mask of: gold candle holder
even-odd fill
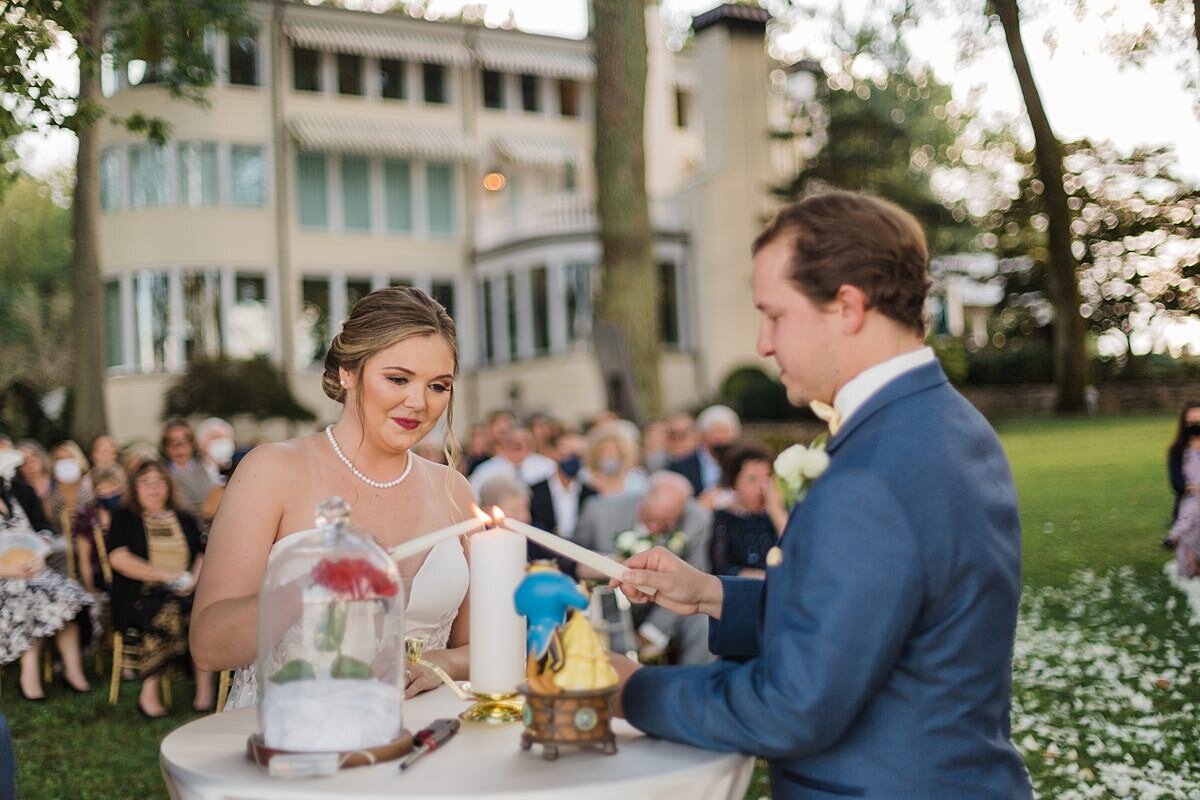
[[[500,694],[493,694],[470,692],[477,700],[470,708],[459,714],[459,718],[464,721],[488,724],[503,724],[523,721],[524,707],[524,699],[516,692]]]

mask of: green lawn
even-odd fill
[[[1014,734],[1042,796],[1062,799],[1092,797],[1200,797],[1187,765],[1200,762],[1200,725],[1193,710],[1200,707],[1200,650],[1181,595],[1168,585],[1161,570],[1169,555],[1158,546],[1171,505],[1163,460],[1174,422],[1167,416],[1069,420],[1021,420],[1000,424],[999,431],[1012,463],[1021,504],[1024,533],[1025,598],[1014,673]],[[21,798],[133,798],[165,796],[157,760],[157,745],[169,730],[194,716],[189,712],[152,724],[140,719],[134,707],[136,684],[124,684],[121,705],[109,707],[101,691],[80,699],[52,687],[49,702],[35,706],[19,699],[13,669],[6,670],[0,703],[15,733]],[[746,797],[758,799],[769,792],[761,769]],[[192,689],[185,684],[177,689],[176,708],[188,708]]]

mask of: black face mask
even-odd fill
[[[1184,426],[1184,433],[1190,437],[1200,437],[1200,424],[1195,423]]]
[[[725,455],[729,452],[730,444],[718,444],[716,445],[712,445],[709,449],[713,457],[718,464],[723,464]]]
[[[97,504],[110,512],[115,511],[120,508],[123,503],[123,497],[120,495],[112,495],[114,496],[100,497],[97,498]]]
[[[574,479],[580,471],[582,464],[581,458],[576,455],[572,455],[564,458],[558,462],[559,468],[568,478]]]

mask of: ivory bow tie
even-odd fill
[[[827,423],[831,435],[836,435],[841,427],[841,414],[832,406],[823,402],[814,400],[809,404],[812,411],[818,418]]]

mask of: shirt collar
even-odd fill
[[[926,346],[919,349],[901,354],[864,370],[848,382],[837,392],[833,404],[839,415],[842,426],[868,400],[888,383],[908,372],[926,364],[936,361],[936,357],[932,348]]]

